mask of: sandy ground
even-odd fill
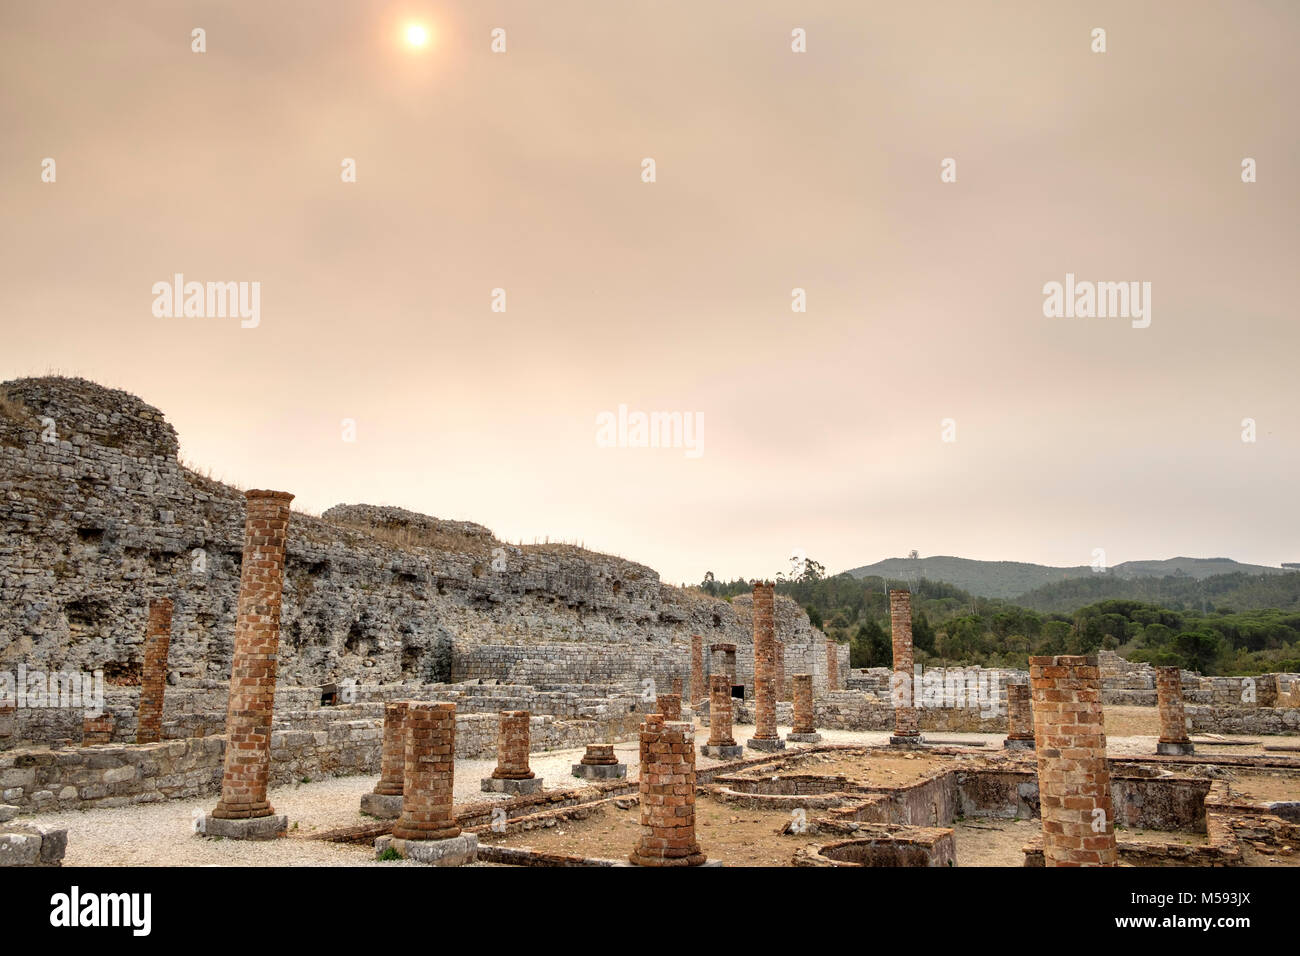
[[[324,830],[375,822],[359,812],[360,796],[374,786],[376,776],[336,778],[272,789],[270,799],[278,812],[288,815],[291,829],[286,839],[256,843],[205,838],[193,833],[194,814],[214,807],[217,796],[107,809],[55,812],[21,817],[22,821],[68,827],[69,840],[65,866],[140,865],[308,865],[419,865],[400,863],[377,864],[368,848],[310,839]],[[735,863],[789,862],[783,840],[780,860],[766,860],[754,837],[788,822],[788,814],[741,810],[701,800],[700,839],[709,842],[714,858]],[[1108,749],[1112,755],[1154,753],[1156,716],[1153,708],[1107,708]],[[1038,821],[1027,821],[1026,837],[1012,822],[973,821],[958,828],[958,857],[965,866],[999,854],[1000,839],[990,841],[987,826],[1005,827],[1006,853],[1015,852],[1037,831]],[[583,782],[570,776],[570,767],[582,757],[583,748],[532,754],[531,767],[550,790],[581,786]],[[509,798],[481,793],[479,781],[494,769],[495,760],[457,760],[454,798],[458,805]],[[899,757],[882,762],[871,783],[903,783],[926,769],[928,761]],[[889,732],[819,730],[826,744],[887,745]],[[1004,734],[928,733],[926,737],[984,745],[984,750],[1000,750]],[[1273,799],[1287,798],[1284,782],[1265,776],[1251,779],[1249,792]],[[637,742],[616,743],[616,753],[628,766],[628,780],[636,781],[639,769]],[[603,826],[633,828],[627,833],[629,848],[635,840],[636,811],[613,811]],[[1198,753],[1261,753],[1258,747],[1198,747]],[[741,744],[753,734],[752,725],[736,725],[734,735]],[[536,834],[539,849],[553,839],[556,831],[548,830]],[[720,762],[697,756],[698,768],[714,767]],[[790,743],[787,753],[809,746]],[[827,765],[818,767],[818,772],[836,772]],[[1282,738],[1247,738],[1263,742]]]

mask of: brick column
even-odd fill
[[[376,854],[381,860],[391,851],[401,857],[439,866],[452,866],[474,862],[477,856],[477,836],[463,832],[456,822],[453,808],[456,707],[453,703],[412,701],[408,704],[404,721],[405,741],[403,802],[401,814],[394,825],[391,836],[382,836],[375,840]]]
[[[787,700],[787,693],[785,679],[785,644],[779,640],[774,642],[775,678],[776,700]]]
[[[0,704],[0,738],[8,738],[16,735],[17,730],[16,723],[16,703],[10,703]]]
[[[1034,749],[1034,737],[1030,685],[1021,683],[1007,683],[1006,689],[1008,728],[1008,735],[1004,741],[1004,749]]]
[[[707,743],[700,748],[704,755],[718,759],[735,758],[743,756],[743,748],[737,744],[732,734],[732,709],[731,686],[729,679],[725,674],[711,674],[710,678],[709,737]]]
[[[663,716],[665,721],[672,722],[681,720],[681,699],[679,694],[664,694],[658,696],[656,700],[656,712]]]
[[[1101,701],[1101,685],[1096,656],[1030,657],[1030,675],[1038,767],[1040,807],[1044,836],[1044,859],[1047,866],[1115,865],[1117,857],[1112,802]]]
[[[405,766],[405,734],[404,723],[409,701],[394,701],[385,703],[381,759],[381,777],[371,793],[364,794],[361,799],[361,811],[385,819],[396,819],[401,814]]]
[[[614,750],[614,745],[610,743],[587,744],[584,756],[578,764],[572,765],[572,775],[587,779],[622,779],[626,777],[627,767],[618,760]]]
[[[420,841],[448,839],[460,835],[461,829],[456,823],[453,811],[454,761],[456,706],[451,703],[410,701],[404,722],[405,736],[403,810],[392,832],[394,839]]]
[[[827,661],[827,690],[832,691],[837,690],[839,682],[838,671],[838,643],[831,639],[827,639],[826,643]]]
[[[87,746],[111,743],[115,725],[115,717],[109,713],[104,713],[93,717],[87,716],[83,718],[82,745]]]
[[[793,705],[794,714],[792,731],[786,738],[791,741],[816,743],[822,739],[820,734],[816,733],[812,674],[797,674],[792,677]]]
[[[692,635],[691,658],[690,702],[693,708],[700,704],[707,696],[704,674],[702,635]]]
[[[171,598],[156,598],[150,604],[143,659],[143,669],[140,701],[137,714],[136,744],[154,743],[161,740],[161,733],[173,604]]]
[[[497,792],[514,794],[535,792],[543,788],[543,780],[535,776],[529,766],[530,740],[530,715],[528,711],[506,711],[499,714],[498,764],[491,776],[480,781],[483,792]]]
[[[914,664],[910,592],[906,590],[890,590],[891,632],[893,655],[893,700],[895,708],[895,731],[890,740],[892,745],[913,746],[920,743],[919,715],[913,695],[913,676]]]
[[[707,859],[696,840],[694,811],[696,775],[693,726],[684,722],[665,722],[660,714],[648,715],[640,731],[640,771],[639,780],[641,835],[629,857],[633,864],[658,867],[701,865]]]
[[[754,585],[753,600],[754,691],[755,711],[755,734],[747,743],[751,748],[769,751],[783,749],[785,745],[777,733],[776,714],[776,699],[774,597],[774,583],[760,582]]]
[[[675,695],[680,699],[682,698],[683,688],[683,679],[679,676],[674,676],[671,680],[671,693]]]
[[[1187,732],[1182,692],[1181,669],[1175,666],[1156,667],[1156,684],[1160,725],[1160,732],[1156,752],[1165,755],[1185,755],[1194,753],[1194,749]]]
[[[246,493],[246,520],[226,728],[226,743],[221,798],[209,817],[219,821],[242,821],[266,817],[275,822],[255,826],[208,824],[208,834],[236,837],[273,836],[287,828],[287,817],[276,817],[267,797],[270,757],[270,740],[276,676],[285,552],[293,494],[255,489]]]
[[[718,643],[710,646],[711,661],[712,665],[711,672],[725,674],[728,679],[729,685],[734,686],[736,682],[736,645],[729,643]]]

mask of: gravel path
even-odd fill
[[[66,827],[69,832],[66,866],[174,865],[179,866],[253,866],[260,865],[315,866],[420,865],[404,862],[377,863],[371,849],[310,839],[311,835],[330,829],[375,822],[359,812],[360,797],[374,786],[377,775],[334,778],[271,789],[270,799],[277,812],[288,815],[291,828],[287,838],[263,843],[203,838],[192,832],[195,812],[212,810],[218,796],[105,809],[45,813],[22,817],[22,821]],[[532,754],[530,766],[550,790],[581,786],[584,782],[570,775],[570,767],[581,758],[584,748]],[[491,774],[496,760],[457,760],[454,796],[457,805],[509,799],[505,796],[480,792],[480,779]],[[889,732],[818,730],[827,744],[887,745]],[[1154,751],[1155,737],[1109,737],[1110,754],[1151,755]],[[984,750],[1000,750],[1004,734],[928,733],[932,739],[985,743]],[[615,744],[618,758],[628,765],[628,780],[636,781],[639,768],[636,741]],[[736,725],[733,736],[742,744],[753,734],[753,725]],[[1261,752],[1258,746],[1223,748],[1222,753],[1240,754]],[[720,762],[697,755],[697,767],[709,769]],[[809,745],[789,744],[786,753]],[[701,729],[696,732],[701,743],[708,731]],[[791,728],[782,726],[778,731],[784,737]],[[1197,747],[1201,754],[1215,749]]]

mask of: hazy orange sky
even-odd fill
[[[775,574],[797,548],[836,571],[909,551],[1072,565],[1188,554],[1273,564],[1299,559],[1297,398],[1299,6],[1291,2],[944,3],[494,2],[42,3],[0,6],[0,311],[4,324],[0,379],[58,370],[129,390],[162,409],[180,433],[184,458],[228,481],[291,491],[305,510],[366,501],[484,523],[506,540],[571,539],[650,564],[668,581]],[[1043,286],[1070,273],[1087,280],[1151,282],[1151,326],[1137,330],[1124,318],[1045,318]],[[233,318],[155,318],[153,285],[178,273],[190,280],[261,283],[260,325],[246,330]],[[702,414],[703,450],[598,447],[596,415],[619,408]],[[423,49],[403,42],[410,22],[431,30]],[[807,313],[791,312],[791,289],[807,290]],[[1258,182],[1241,182],[1242,158],[1256,159]],[[807,30],[807,53],[791,52],[792,29]],[[957,160],[957,182],[939,181],[944,158]],[[492,289],[507,290],[507,312],[491,312]],[[1094,27],[1106,29],[1107,52],[1091,52]],[[356,159],[357,182],[341,182],[343,159]],[[641,182],[644,157],[655,158],[657,182]],[[206,53],[191,52],[193,28],[206,30]],[[490,50],[494,27],[506,30],[506,53]],[[1243,418],[1256,420],[1257,442],[1242,442]],[[56,160],[56,182],[41,182],[44,158]],[[356,420],[356,442],[342,441],[342,419]]]

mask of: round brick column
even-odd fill
[[[140,702],[137,717],[136,744],[154,743],[161,740],[161,733],[173,604],[171,598],[156,598],[150,604],[143,659],[143,669]]]
[[[1034,742],[1030,685],[1021,683],[1007,683],[1006,688],[1008,734],[1003,745],[1012,749],[1020,748],[1027,749],[1033,748]]]
[[[629,858],[633,864],[648,866],[690,866],[704,864],[706,857],[695,838],[695,779],[694,728],[686,722],[665,722],[660,714],[651,714],[641,727],[639,789],[641,809],[641,835]]]
[[[533,779],[535,775],[529,768],[530,736],[530,715],[528,711],[507,711],[499,714],[498,764],[492,774],[492,778],[515,780]]]
[[[833,691],[838,689],[839,680],[838,673],[838,645],[833,639],[827,639],[826,643],[827,661],[827,691]]]
[[[774,584],[766,581],[755,584],[753,592],[753,629],[755,692],[755,740],[778,740],[776,718],[774,595]]]
[[[708,696],[705,685],[702,635],[692,635],[691,658],[690,701],[693,707],[698,704]]]
[[[671,722],[681,720],[681,697],[677,694],[664,694],[658,696],[656,700],[656,713],[660,714],[667,721]]]
[[[375,794],[387,796],[401,796],[403,792],[405,768],[405,717],[409,705],[409,701],[394,701],[385,703],[381,759],[381,776],[373,791]]]
[[[895,700],[895,725],[894,738],[904,740],[920,738],[919,713],[912,695],[914,662],[911,611],[911,596],[908,590],[890,590],[889,595],[891,618],[891,629],[894,681],[902,684],[907,692],[902,700]]]
[[[1194,749],[1187,732],[1184,705],[1182,693],[1181,668],[1174,666],[1156,667],[1156,683],[1160,729],[1160,734],[1157,745],[1157,753],[1168,755],[1182,755],[1194,753]]]
[[[580,763],[587,766],[606,766],[615,765],[619,762],[615,753],[613,744],[598,743],[594,744],[587,744],[584,755]]]
[[[785,671],[785,644],[780,641],[774,641],[774,680],[777,700],[788,700]]]
[[[458,836],[462,831],[455,821],[453,810],[454,763],[456,709],[453,703],[411,701],[408,706],[405,721],[405,757],[403,810],[391,834],[396,839],[422,841],[446,839]]]
[[[246,521],[226,729],[226,745],[221,797],[211,816],[221,819],[244,819],[273,815],[273,808],[266,799],[270,760],[270,740],[276,676],[285,552],[293,494],[255,489],[246,493]]]
[[[793,678],[793,732],[800,735],[813,734],[815,730],[812,679],[812,674],[795,674]]]
[[[728,677],[724,674],[712,674],[710,678],[710,698],[709,721],[710,735],[706,746],[713,747],[733,747],[737,744],[732,735],[732,709],[731,686]]]
[[[1046,866],[1082,866],[1115,865],[1117,859],[1111,789],[1107,762],[1099,670],[1096,657],[1066,656],[1029,658],[1038,769],[1040,808],[1044,837],[1044,858]]]

